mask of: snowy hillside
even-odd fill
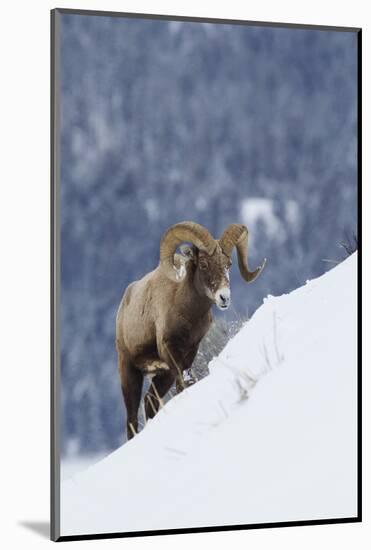
[[[356,433],[357,376],[356,347],[357,343],[356,292],[357,254],[353,255],[329,272],[287,295],[266,298],[263,305],[210,366],[212,374],[170,401],[139,435],[96,465],[61,485],[61,535],[107,532],[148,530],[349,517],[356,516]]]

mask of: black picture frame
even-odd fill
[[[51,166],[51,234],[50,238],[51,254],[51,308],[50,312],[51,324],[51,430],[50,434],[51,480],[51,513],[50,517],[51,529],[51,540],[56,541],[68,541],[178,534],[272,528],[282,527],[353,523],[362,521],[362,365],[362,234],[362,141],[362,28],[343,27],[308,24],[299,24],[196,17],[151,14],[56,8],[51,11],[51,146],[50,150]],[[150,531],[121,532],[67,536],[60,535],[60,462],[59,426],[60,402],[60,353],[59,330],[60,278],[60,219],[59,215],[60,187],[59,175],[60,171],[59,144],[60,115],[59,111],[60,55],[59,47],[60,33],[60,19],[63,14],[172,21],[255,26],[339,31],[357,33],[357,69],[357,137],[358,201],[357,208],[358,254],[357,267],[358,288],[357,292],[358,342],[357,358],[358,364],[357,376],[358,394],[357,423],[357,515],[353,517],[316,520],[290,521],[254,524],[173,529]]]

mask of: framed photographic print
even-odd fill
[[[52,11],[52,446],[52,540],[68,540],[361,521],[361,378],[359,346],[360,279],[361,124],[361,29],[58,9]]]

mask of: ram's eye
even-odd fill
[[[208,264],[206,260],[202,259],[201,259],[199,263],[200,269],[202,270],[206,270],[208,268]]]

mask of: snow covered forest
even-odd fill
[[[157,265],[161,235],[168,226],[183,220],[192,220],[205,225],[216,238],[229,223],[245,223],[250,229],[250,263],[254,266],[267,256],[266,270],[254,285],[247,287],[235,269],[231,278],[233,308],[227,319],[251,316],[266,296],[284,294],[327,271],[333,264],[323,260],[340,260],[344,254],[338,244],[356,233],[357,222],[356,33],[158,21],[75,15],[62,15],[61,36],[61,241],[62,245],[61,332],[62,373],[61,416],[62,451],[64,456],[113,450],[123,443],[124,410],[117,371],[114,330],[116,311],[125,286]]]
[[[210,366],[210,375],[170,400],[136,437],[98,463],[61,484],[61,534],[68,535],[166,529],[355,517],[357,510],[357,252],[330,271],[288,294],[278,297],[268,296],[262,305]]]

